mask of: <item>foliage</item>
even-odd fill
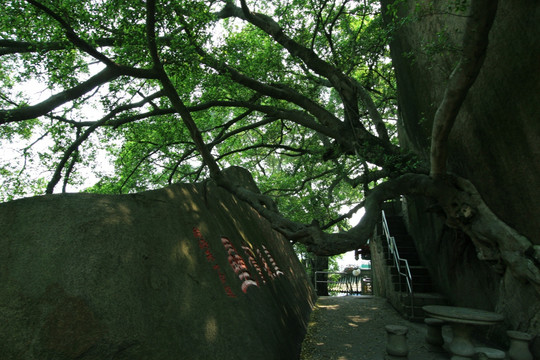
[[[337,217],[345,209],[361,207],[363,199],[381,184],[404,174],[427,172],[427,166],[415,156],[404,152],[397,143],[397,106],[396,83],[389,54],[389,36],[400,24],[396,5],[387,9],[396,21],[385,27],[378,1],[274,0],[269,2],[220,0],[169,0],[155,1],[98,0],[86,2],[70,0],[7,0],[0,16],[0,140],[13,156],[0,159],[3,186],[0,191],[2,201],[35,194],[82,189],[89,192],[124,193],[157,188],[174,182],[199,181],[210,176],[218,180],[221,170],[234,165],[249,169],[264,195],[273,199],[284,217],[329,233],[350,230],[345,217]],[[299,226],[290,223],[279,229],[293,240]],[[357,239],[343,245],[352,248]],[[454,5],[461,10],[463,2]]]
[[[65,1],[7,1],[0,26],[1,68],[2,142],[10,141],[13,151],[23,155],[18,159],[4,159],[2,174],[5,183],[20,179],[2,188],[2,200],[41,193],[55,171],[59,169],[68,189],[80,189],[81,184],[90,192],[123,193],[155,188],[179,181],[197,181],[208,175],[190,133],[167,97],[160,93],[159,79],[119,75],[92,86],[84,83],[108,66],[106,59],[123,66],[148,69],[153,67],[146,34],[147,10],[144,3],[118,0],[83,2]],[[198,127],[205,142],[221,167],[237,165],[250,169],[263,192],[275,198],[281,210],[295,220],[307,222],[314,218],[325,224],[335,217],[343,206],[351,207],[363,198],[353,178],[369,168],[363,159],[338,147],[339,141],[321,133],[295,117],[308,114],[314,124],[319,119],[302,102],[311,101],[337,120],[335,126],[345,126],[345,106],[339,90],[306,64],[304,60],[256,25],[239,17],[219,15],[229,2],[163,1],[155,5],[159,55],[167,73]],[[306,47],[321,59],[365,88],[387,123],[391,139],[395,142],[395,84],[378,6],[375,2],[272,1],[265,4],[247,3],[249,9],[272,16],[294,42],[294,47]],[[80,95],[42,112],[36,110],[33,117],[10,122],[9,111],[48,101],[47,97],[75,88],[84,87]],[[256,87],[289,88],[300,100],[266,93]],[[356,115],[367,131],[374,132],[374,126],[366,110],[356,109]],[[70,147],[92,126],[98,124],[89,136],[70,153]],[[241,83],[225,67],[229,67],[256,84]],[[35,162],[39,155],[39,164],[28,173],[25,160]],[[99,178],[97,183],[80,182],[86,177]],[[324,159],[331,149],[332,160]]]

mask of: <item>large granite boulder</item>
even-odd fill
[[[271,229],[270,224],[249,207],[212,182],[191,185],[173,185],[163,189],[136,194],[115,196],[88,194],[51,195],[18,200],[0,204],[0,350],[1,359],[45,360],[50,359],[130,359],[296,359],[314,298],[312,288],[288,241]],[[235,168],[232,175],[249,183],[248,173]]]

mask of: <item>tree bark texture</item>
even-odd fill
[[[499,310],[506,315],[508,326],[536,333],[540,331],[537,319],[540,315],[538,304],[540,297],[539,268],[540,222],[535,220],[540,216],[540,141],[539,107],[535,97],[540,91],[538,60],[540,56],[539,3],[534,1],[501,1],[489,36],[484,63],[465,97],[446,140],[447,161],[438,164],[456,176],[442,180],[454,188],[442,202],[446,219],[426,213],[426,201],[416,196],[407,197],[409,225],[421,254],[444,291],[454,303]],[[427,159],[433,154],[429,136],[447,88],[446,84],[460,58],[459,50],[428,55],[425,50],[439,32],[446,32],[453,44],[461,44],[466,18],[442,16],[435,12],[405,25],[396,32],[391,48],[398,83],[400,107],[403,119],[400,128],[400,143]],[[408,1],[400,10],[400,16],[408,16],[414,8],[414,1]],[[446,6],[448,2],[436,1],[435,6]],[[484,267],[491,265],[491,273]],[[383,8],[389,4],[383,0]]]

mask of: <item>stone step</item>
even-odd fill
[[[390,232],[391,236],[396,236],[396,234],[408,234],[407,228],[406,227],[401,218],[397,219],[389,219],[387,216],[387,220],[388,228]]]
[[[406,260],[409,265],[410,269],[411,267],[422,266],[420,261],[418,258],[410,257],[407,259]],[[386,259],[386,265],[392,267],[396,266],[395,265],[395,261],[393,258],[390,258]],[[402,265],[404,267],[403,262],[400,262]]]
[[[434,290],[432,284],[430,283],[413,283],[412,288],[414,293],[415,292],[429,292]],[[408,286],[404,280],[401,284],[399,283],[394,283],[394,290],[399,292],[400,291],[408,291]]]
[[[414,240],[409,234],[405,233],[392,233],[391,231],[391,236],[394,237],[397,247],[410,245],[414,246]],[[385,237],[382,245],[385,247],[387,246],[387,242]]]
[[[430,292],[426,293],[419,292],[413,294],[414,302],[420,306],[431,305],[444,305],[448,303],[448,301],[446,297],[439,293],[434,292]],[[409,294],[403,292],[400,294],[402,299],[409,300]]]
[[[404,314],[409,321],[416,322],[423,322],[426,317],[426,315],[422,308],[423,306],[430,305],[448,305],[448,300],[441,294],[432,292],[424,293],[421,292],[413,294],[413,307],[414,311],[411,313],[411,306],[410,297],[408,293],[402,292],[400,297],[403,308]]]
[[[410,321],[423,322],[425,315],[422,307],[426,305],[436,305],[447,304],[446,298],[439,294],[434,292],[432,281],[429,272],[426,267],[421,264],[413,239],[409,235],[406,227],[401,216],[395,216],[389,215],[387,219],[390,234],[394,237],[400,258],[407,260],[411,274],[413,291],[412,300],[412,304],[405,278],[398,274],[393,258],[389,258],[388,251],[388,246],[385,240],[382,241],[384,251],[387,255],[386,262],[391,279],[394,286],[394,291],[399,293],[398,300],[401,306],[399,306],[401,314]],[[402,272],[406,271],[402,268]]]
[[[422,276],[430,278],[429,272],[428,271],[426,267],[422,265],[411,265],[409,262],[409,269],[413,278],[416,276]],[[389,265],[389,270],[391,274],[396,274],[398,273],[397,269],[394,264],[390,264],[392,265]],[[405,267],[401,267],[403,273]]]

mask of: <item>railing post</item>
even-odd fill
[[[411,307],[411,317],[414,317],[414,298],[412,284],[412,277],[408,263],[407,259],[401,259],[396,245],[395,238],[391,236],[388,226],[384,210],[381,211],[382,223],[382,228],[386,238],[389,254],[391,254],[393,258],[396,269],[398,273],[398,283],[400,295],[401,298],[402,284],[402,277],[405,277],[407,284],[407,290],[409,295]],[[404,264],[404,269],[402,272],[401,263],[402,261]]]

